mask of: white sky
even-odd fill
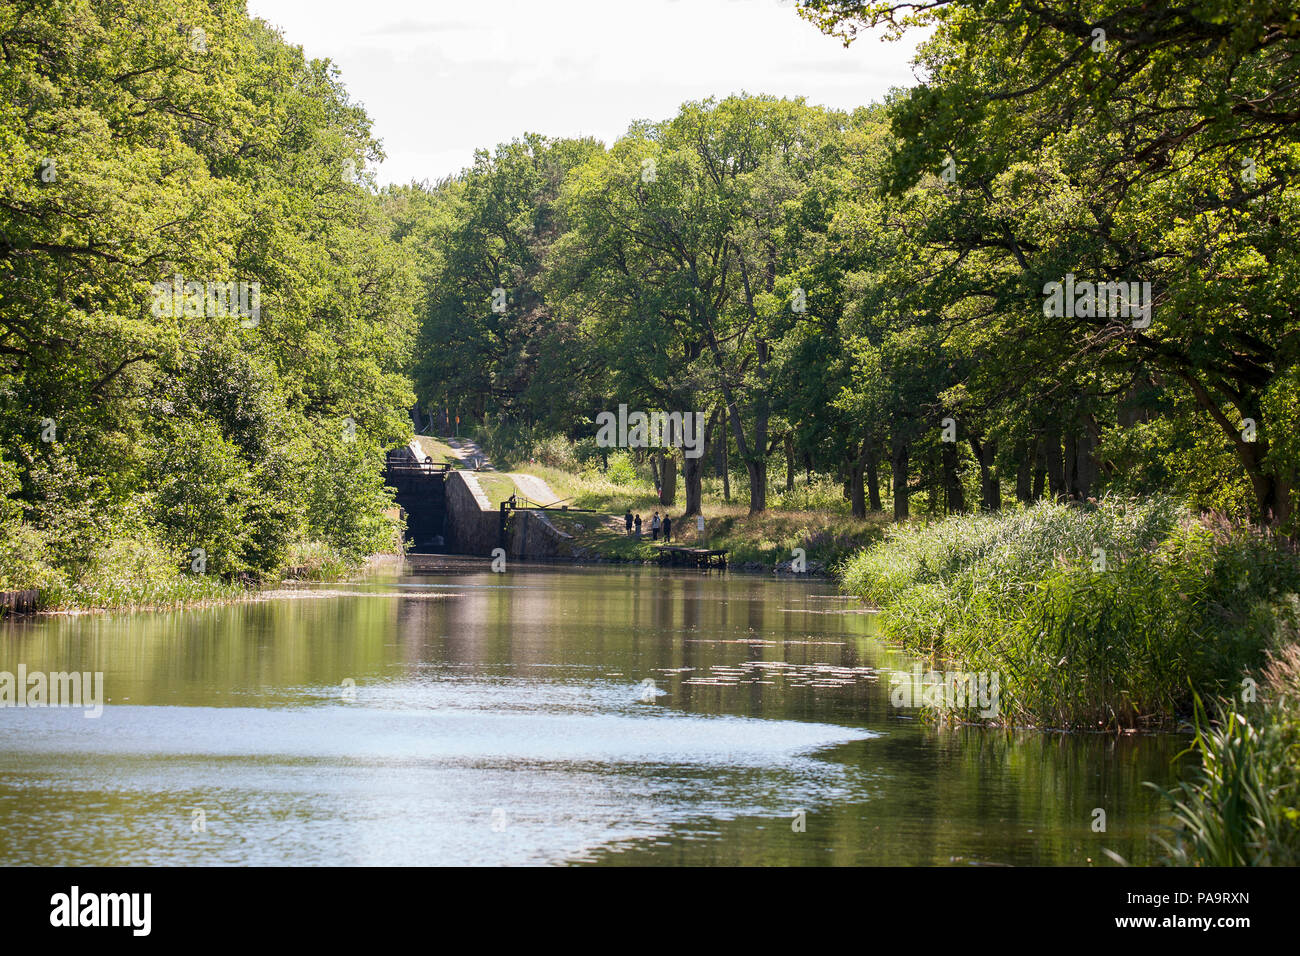
[[[308,56],[333,60],[353,98],[365,105],[388,157],[376,173],[380,183],[434,180],[470,165],[475,147],[491,148],[529,131],[554,136],[592,135],[610,144],[636,119],[662,120],[672,116],[683,101],[742,92],[797,96],[831,107],[851,108],[880,99],[890,88],[915,83],[910,61],[918,38],[889,43],[864,35],[848,49],[798,17],[788,0],[353,0],[248,0],[249,12],[280,28],[288,42],[301,45]]]

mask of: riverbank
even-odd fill
[[[1297,618],[1300,564],[1289,544],[1242,524],[1195,515],[1169,499],[1109,500],[1081,506],[1047,503],[1007,513],[957,516],[930,525],[893,528],[884,542],[855,556],[843,566],[843,589],[880,608],[882,631],[893,641],[960,671],[998,673],[1001,701],[996,723],[1067,729],[1120,729],[1170,727],[1192,718],[1195,698],[1235,693],[1244,678],[1258,671]]]
[[[1044,504],[1006,514],[953,517],[929,526],[901,527],[844,565],[841,587],[880,608],[879,621],[885,636],[958,672],[996,677],[994,706],[980,714],[969,699],[934,698],[944,716],[996,724],[1072,730],[1193,729],[1190,753],[1200,764],[1173,789],[1157,789],[1176,824],[1160,840],[1166,864],[1198,866],[1300,864],[1300,569],[1293,545],[1241,523],[1196,514],[1166,498],[1136,500],[1111,499],[1079,506]]]
[[[703,532],[698,530],[695,518],[673,518],[673,545],[727,550],[729,570],[760,573],[800,573],[821,577],[829,576],[836,565],[882,539],[889,522],[881,515],[860,519],[814,511],[771,511],[753,517],[741,506],[714,506],[706,512]],[[640,511],[644,520],[641,538],[627,533],[624,519],[616,515],[548,512],[548,519],[561,530],[572,536],[572,560],[587,563],[654,563],[657,559],[657,547],[666,543],[652,538],[647,525],[652,509]]]
[[[259,581],[250,579],[227,581],[213,575],[180,572],[169,563],[141,549],[120,546],[80,573],[72,582],[57,580],[52,584],[35,590],[36,596],[19,614],[52,614],[73,615],[124,611],[128,612],[199,608],[267,599],[297,593],[283,586],[290,581],[325,583],[400,570],[402,558],[394,554],[373,555],[361,562],[349,562],[318,548],[298,553],[299,563],[275,577]],[[0,620],[7,616],[0,608]]]

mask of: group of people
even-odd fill
[[[659,513],[655,510],[650,521],[650,529],[653,540],[658,540],[661,532],[665,541],[671,541],[672,519],[666,514],[661,518]],[[634,535],[639,538],[642,533],[643,520],[640,514],[633,515],[629,507],[624,517],[628,536]]]

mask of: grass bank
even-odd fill
[[[41,539],[34,534],[23,538],[14,537],[0,544],[0,591],[38,591],[36,610],[57,612],[80,611],[124,611],[205,606],[244,600],[287,579],[327,582],[363,574],[383,563],[375,557],[356,560],[319,541],[304,541],[288,549],[287,564],[279,574],[256,579],[246,576],[232,581],[193,566],[184,567],[170,550],[146,537],[112,538],[91,549],[83,559],[70,566],[53,563],[41,549]]]
[[[749,515],[746,508],[738,505],[705,507],[705,532],[698,532],[694,518],[680,519],[680,512],[660,505],[646,507],[630,501],[624,508],[631,507],[645,518],[642,538],[627,536],[620,510],[611,508],[612,513],[590,514],[551,514],[554,525],[574,536],[576,555],[612,561],[650,561],[656,556],[655,546],[664,542],[651,540],[647,524],[654,509],[672,514],[674,523],[673,544],[729,550],[729,566],[742,570],[771,570],[791,562],[797,549],[802,549],[808,573],[818,574],[882,537],[888,520],[878,515],[863,519],[811,511],[770,511],[758,516]]]
[[[1243,525],[1194,516],[1167,498],[1136,500],[1110,499],[1082,506],[1045,503],[1005,514],[957,516],[925,526],[911,525],[892,530],[884,541],[846,561],[840,569],[844,588],[881,608],[881,623],[887,637],[961,671],[997,673],[1000,687],[999,723],[1071,729],[1107,729],[1170,725],[1192,714],[1195,695],[1231,694],[1248,671],[1261,667],[1279,629],[1294,622],[1296,603],[1287,597],[1300,591],[1300,568],[1293,551],[1277,540]]]

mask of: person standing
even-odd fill
[[[671,542],[671,518],[667,515],[665,515],[662,524],[663,531],[665,542]]]
[[[652,514],[651,526],[652,540],[658,540],[661,524],[661,520],[657,510]]]
[[[631,535],[633,526],[633,515],[629,507],[624,517],[626,530],[627,535]]]
[[[642,531],[642,518],[640,514],[636,514],[634,519],[635,537],[640,540]]]

